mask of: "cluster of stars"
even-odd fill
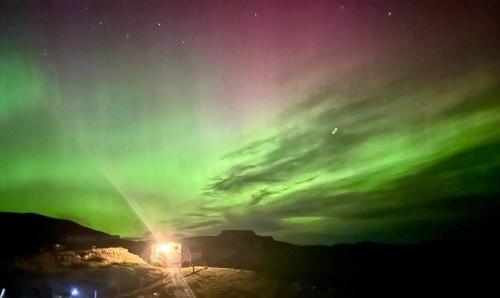
[[[393,12],[391,10],[387,10],[386,12],[386,16],[388,17],[392,17],[393,16]],[[153,20],[155,26],[157,27],[161,27],[162,25],[162,21],[158,21],[154,22]],[[97,22],[99,26],[103,26],[104,25],[104,21],[100,18]],[[126,33],[123,35],[126,40],[129,40],[131,37],[129,33]],[[345,7],[342,3],[339,7],[339,8],[342,13],[345,9]],[[259,13],[255,11],[254,11],[250,13],[253,15],[251,16],[258,17]],[[84,5],[83,9],[86,13],[87,12],[89,11],[89,7]],[[48,52],[46,51],[42,51],[42,55],[44,56],[48,56]],[[180,44],[184,45],[187,41],[181,39]],[[199,40],[198,36],[195,40]],[[95,25],[92,25],[93,28],[95,28]],[[326,82],[322,82],[323,84]]]

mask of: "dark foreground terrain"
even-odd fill
[[[198,257],[195,262],[196,268],[183,268],[181,272],[173,272],[145,263],[150,243],[146,242],[125,240],[90,229],[69,221],[49,218],[33,214],[0,213],[0,231],[2,235],[0,265],[0,290],[6,289],[5,297],[69,297],[72,287],[79,287],[80,297],[92,297],[96,293],[101,297],[321,297],[490,297],[496,290],[499,246],[494,241],[488,242],[480,238],[475,241],[436,242],[416,245],[386,245],[370,243],[328,246],[298,246],[257,235],[251,231],[223,231],[219,236],[205,236],[182,239],[183,246],[189,247]]]

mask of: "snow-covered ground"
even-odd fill
[[[205,267],[195,267],[193,272],[193,268],[183,268],[179,271],[174,269],[170,270],[164,280],[153,284],[141,290],[128,293],[122,293],[121,297],[139,297],[143,298],[160,297],[193,298],[191,297],[301,297],[328,297],[333,295],[333,291],[323,288],[319,288],[281,281],[272,278],[266,275],[250,271],[227,268]]]
[[[12,276],[11,286],[7,288],[7,297],[70,297],[71,290],[78,288],[79,297],[135,297],[149,298],[154,297],[278,297],[331,296],[331,291],[323,289],[277,280],[265,274],[250,271],[226,268],[202,267],[175,269],[169,269],[153,266],[145,262],[140,258],[123,248],[96,248],[88,250],[72,251],[58,251],[44,252],[34,256],[15,260],[9,265]]]
[[[266,275],[251,271],[226,268],[202,267],[196,267],[194,273],[191,268],[183,268],[181,273],[173,274],[173,276],[179,276],[171,282],[167,284],[163,290],[165,297],[270,297],[297,297],[312,296],[316,297],[329,296],[328,289],[321,289],[303,285],[276,280]]]

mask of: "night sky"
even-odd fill
[[[0,0],[0,211],[33,212],[66,219],[119,236],[139,236],[151,232],[187,235],[217,234],[221,229],[248,229],[293,243],[314,244],[367,241],[407,243],[474,237],[484,229],[483,221],[499,209],[500,170],[500,5],[494,0],[412,1],[346,1],[214,1],[36,1]]]

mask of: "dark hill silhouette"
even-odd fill
[[[496,243],[464,241],[440,242],[432,242],[423,244],[397,245],[381,244],[366,242],[355,244],[342,244],[330,246],[301,246],[279,241],[274,241],[272,237],[258,236],[252,231],[224,231],[216,236],[205,236],[186,238],[183,243],[203,253],[202,261],[197,264],[205,264],[212,267],[228,267],[268,273],[282,279],[303,284],[312,284],[324,287],[334,287],[341,297],[376,297],[380,296],[403,297],[426,295],[432,290],[433,295],[461,295],[467,293],[477,295],[494,284],[493,279],[483,268],[491,266],[499,248]]]
[[[333,289],[337,297],[375,297],[458,296],[467,294],[471,297],[481,296],[494,287],[496,275],[487,273],[497,268],[499,247],[493,238],[485,238],[406,245],[391,245],[366,242],[355,244],[342,244],[330,246],[301,246],[275,240],[268,236],[259,236],[252,231],[227,230],[216,236],[203,236],[184,238],[181,243],[203,256],[194,263],[215,267],[225,267],[251,270],[267,274],[279,279]],[[54,244],[59,244],[62,249],[84,249],[92,247],[112,247],[121,246],[138,255],[145,256],[149,250],[149,243],[144,241],[130,241],[85,227],[71,221],[51,218],[34,214],[0,213],[0,232],[2,237],[0,245],[0,258],[9,259],[13,256],[38,253],[41,249],[54,249]],[[494,223],[490,228],[495,229]]]
[[[58,219],[32,213],[18,213],[0,212],[0,233],[2,241],[0,247],[0,257],[4,257],[36,253],[43,249],[49,248],[72,249],[85,249],[93,246],[98,247],[123,246],[136,253],[141,253],[143,244],[138,242],[123,240],[118,237],[80,225],[69,220]]]

